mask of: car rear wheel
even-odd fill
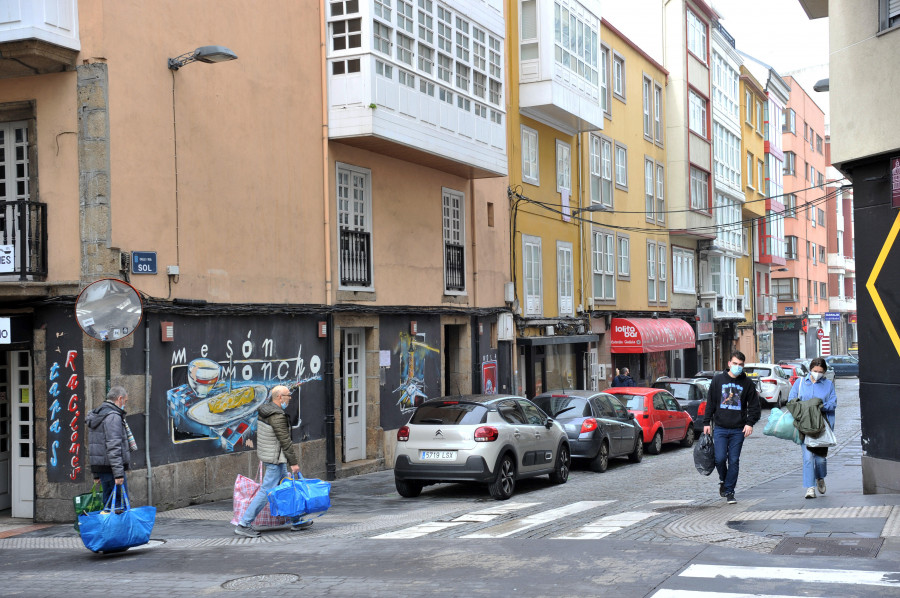
[[[395,486],[398,492],[402,497],[409,498],[414,498],[419,496],[424,486],[423,483],[410,480],[404,480],[395,478]]]
[[[684,437],[681,441],[681,446],[686,447],[690,447],[694,444],[695,436],[692,423],[689,423]]]
[[[636,440],[636,445],[633,451],[628,456],[629,460],[632,462],[638,463],[642,461],[643,455],[643,444],[641,436],[639,435]]]
[[[505,454],[497,465],[495,479],[489,485],[489,491],[492,497],[498,500],[508,500],[513,494],[515,486],[515,465],[512,458],[509,454]]]
[[[648,443],[647,452],[651,454],[658,454],[661,452],[663,443],[662,439],[662,435],[661,431],[657,431],[650,443]]]
[[[554,470],[549,476],[551,483],[556,484],[561,484],[566,483],[569,475],[570,459],[569,450],[567,445],[562,445],[558,450],[556,465]]]
[[[607,471],[609,460],[609,449],[605,440],[601,442],[601,444],[598,453],[590,464],[590,469],[595,472],[601,473]]]

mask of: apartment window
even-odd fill
[[[705,211],[709,209],[709,174],[695,167],[691,166],[690,171],[690,180],[691,208],[695,210],[703,210]]]
[[[486,72],[487,70],[487,65],[486,36],[484,31],[478,28],[473,26],[472,31],[472,42],[473,64],[475,69]]]
[[[734,122],[739,122],[740,115],[739,94],[739,74],[722,55],[713,50],[712,54],[713,62],[712,74],[713,78],[713,105],[733,118]]]
[[[654,161],[651,159],[645,159],[645,218],[651,221],[655,219],[655,192],[654,169]]]
[[[439,86],[439,99],[444,102],[448,104],[453,104],[453,93],[449,90]]]
[[[707,25],[694,14],[694,12],[689,9],[686,10],[687,16],[687,41],[688,49],[702,61],[706,64],[707,56],[706,50],[707,46]]]
[[[818,261],[817,260],[817,247],[815,243],[811,243],[809,249],[809,253],[813,263],[813,265],[817,265]]]
[[[437,75],[439,79],[449,84],[451,82],[453,69],[453,61],[451,57],[440,53],[438,53],[438,64]]]
[[[742,251],[743,247],[743,225],[741,213],[741,205],[719,193],[716,193],[716,207],[715,211],[717,228],[717,245],[718,245],[736,252]]]
[[[616,153],[615,158],[616,186],[627,191],[628,184],[627,177],[627,148],[623,145],[617,142],[616,143],[615,151]]]
[[[792,193],[784,194],[785,217],[797,218],[797,199],[796,195]]]
[[[713,138],[714,166],[717,182],[721,182],[740,190],[741,183],[740,138],[717,122],[713,122],[713,129],[714,133]]]
[[[758,133],[762,134],[764,121],[763,114],[763,104],[758,101],[755,102],[756,108],[756,129]]]
[[[784,160],[783,175],[794,175],[796,166],[796,155],[794,152],[786,151],[784,154]]]
[[[609,63],[610,51],[608,47],[602,46],[600,52],[599,74],[600,92],[600,105],[606,115],[610,116],[610,74]]]
[[[445,292],[458,293],[465,291],[465,250],[464,227],[465,201],[463,193],[444,188],[442,192],[443,214],[443,223]]]
[[[452,55],[452,15],[448,10],[439,5],[438,8],[438,49]]]
[[[524,316],[542,316],[542,271],[541,238],[523,234],[523,274],[525,298]]]
[[[523,125],[521,128],[522,146],[522,175],[523,181],[539,186],[538,153],[538,134],[536,130],[527,127]]]
[[[520,59],[523,61],[535,60],[539,58],[539,50],[538,29],[536,0],[522,0],[520,14]]]
[[[822,173],[818,173],[817,176],[817,186],[821,187],[824,186],[824,174]]]
[[[403,30],[413,35],[414,20],[413,22],[413,8],[412,3],[405,0],[397,0],[396,12],[397,16],[396,23],[398,29]]]
[[[557,176],[557,192],[571,191],[571,145],[556,139],[556,154]]]
[[[433,75],[434,61],[434,50],[420,43],[418,45],[418,69],[423,72],[429,75]]]
[[[879,22],[879,32],[900,25],[900,3],[896,0],[878,0]]]
[[[798,260],[797,250],[798,238],[795,236],[785,236],[785,258],[791,260]]]
[[[473,74],[473,94],[478,97],[482,99],[486,99],[486,92],[487,78],[485,74],[475,71]]]
[[[361,17],[333,20],[330,24],[332,51],[342,51],[350,49],[357,49],[362,47]],[[331,17],[342,16],[359,13],[358,1],[353,0],[330,2]]]
[[[433,12],[433,4],[432,0],[419,0],[418,4],[419,8],[418,13],[418,35],[419,39],[429,44],[433,44],[434,40]]]
[[[757,169],[758,191],[763,194],[767,193],[766,183],[765,166],[765,161],[757,159]]]
[[[648,303],[656,303],[657,299],[657,280],[656,269],[657,263],[656,248],[656,244],[652,242],[648,242],[646,247],[647,253],[647,281]]]
[[[614,52],[613,55],[613,95],[624,102],[626,94],[625,71],[625,61],[624,57]]]
[[[820,295],[824,300],[827,296],[827,285],[824,281],[819,283],[820,289]]]
[[[373,21],[373,49],[385,55],[390,56],[390,46],[391,28],[377,21]]]
[[[630,236],[619,234],[617,238],[618,242],[618,279],[626,279],[626,280],[630,278]]]
[[[792,109],[789,108],[783,111],[783,116],[782,133],[791,133],[796,135],[796,112]]]
[[[457,16],[456,19],[456,58],[464,62],[469,62],[470,56],[470,38],[469,36],[470,26],[469,22]]]
[[[812,289],[813,293],[813,299],[814,303],[818,303],[819,299],[819,295],[818,291],[819,289],[818,284],[814,281],[810,281],[810,285]]]
[[[826,216],[825,211],[817,208],[817,216],[818,224],[821,226],[825,226],[826,224],[825,220]]]
[[[374,12],[375,16],[382,18],[386,21],[390,22],[391,18],[391,0],[374,0]]]
[[[470,75],[470,68],[458,62],[456,64],[456,87],[461,90],[467,92],[469,91]]]
[[[354,59],[340,60],[336,60],[332,62],[332,75],[340,75],[360,72],[361,63],[359,58]]]
[[[658,259],[657,278],[658,289],[657,294],[659,303],[663,303],[667,302],[667,257],[666,246],[663,244],[657,244],[657,255]]]
[[[824,153],[823,152],[823,141],[822,137],[817,134],[816,137],[816,151],[820,154]]]
[[[612,143],[609,139],[600,137],[592,134],[590,138],[590,164],[591,186],[591,202],[612,208],[613,202],[612,159]]]
[[[708,136],[707,123],[707,100],[692,90],[689,93],[689,126],[690,130],[704,137]]]
[[[816,208],[810,205],[808,208],[808,217],[810,221],[812,227],[815,228],[816,226]]]
[[[673,269],[673,292],[677,293],[692,294],[696,292],[694,261],[694,253],[689,250],[673,247],[672,251]]]
[[[643,127],[643,131],[644,137],[648,140],[653,141],[653,123],[651,113],[651,98],[652,80],[645,76],[643,79],[642,91]]]
[[[662,224],[665,222],[665,178],[664,167],[661,165],[657,165],[656,170],[656,214],[658,222]]]
[[[824,264],[826,261],[826,247],[821,245],[820,245],[818,249],[819,255],[819,261]]]
[[[567,5],[557,1],[554,5],[554,23],[555,43],[554,50],[556,63],[568,70],[573,74],[589,83],[594,87],[598,81],[598,72],[599,22],[585,19],[582,11],[570,10]]]
[[[747,187],[751,188],[755,188],[753,176],[754,176],[754,170],[753,166],[755,162],[754,156],[751,152],[747,152],[746,163]]]
[[[817,136],[812,128],[810,128],[809,133],[809,140],[810,152],[816,151],[815,150],[815,137]]]
[[[745,90],[745,120],[747,124],[753,126],[753,98],[752,94],[749,90]]]
[[[738,278],[736,274],[736,258],[728,256],[711,256],[709,260],[711,288],[718,296],[722,297],[722,311],[729,313],[737,313],[737,284]]]
[[[499,106],[501,102],[502,86],[500,82],[493,79],[489,79],[489,101],[493,104]]]
[[[413,54],[414,42],[412,38],[399,33],[396,34],[396,59],[411,66],[413,65]]]
[[[435,88],[434,84],[430,82],[423,78],[420,78],[419,85],[419,89],[420,93],[424,94],[433,98],[435,94]]]
[[[386,64],[380,60],[376,60],[375,68],[376,74],[392,80],[393,68],[391,65]]]
[[[557,272],[558,294],[558,302],[559,315],[574,315],[574,294],[573,271],[573,256],[572,243],[557,241]]]
[[[776,296],[778,301],[785,302],[795,302],[799,300],[799,280],[796,278],[772,278],[772,291]]]
[[[615,253],[614,249],[615,239],[615,234],[611,232],[594,230],[592,237],[592,255],[593,295],[595,300],[606,301],[613,301],[615,297]]]
[[[371,289],[373,285],[372,274],[371,181],[371,170],[339,163],[336,168],[336,188],[339,254],[339,268],[340,288]]]
[[[654,126],[655,140],[657,144],[662,145],[663,143],[663,116],[664,112],[663,107],[663,98],[662,87],[657,84],[654,87]]]

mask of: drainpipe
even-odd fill
[[[148,505],[153,505],[152,484],[152,471],[150,457],[150,340],[149,317],[144,317],[145,331],[145,346],[144,350],[145,354],[145,403],[144,412],[145,434],[145,455],[147,486]]]
[[[335,435],[334,392],[334,315],[330,311],[327,316],[326,355],[325,371],[323,376],[326,396],[324,422],[325,420],[326,448],[326,480],[332,481],[336,478]]]

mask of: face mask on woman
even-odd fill
[[[822,376],[823,375],[822,373],[813,371],[814,372],[810,372],[810,376],[813,381],[815,382],[819,380]]]

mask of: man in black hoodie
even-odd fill
[[[745,357],[741,351],[734,351],[729,362],[729,369],[715,376],[710,384],[704,419],[704,434],[710,434],[711,422],[714,423],[713,434],[716,466],[720,482],[719,493],[726,498],[728,504],[737,503],[734,494],[739,471],[739,459],[744,439],[752,434],[754,424],[759,421],[761,413],[758,394],[755,385],[743,372]]]

